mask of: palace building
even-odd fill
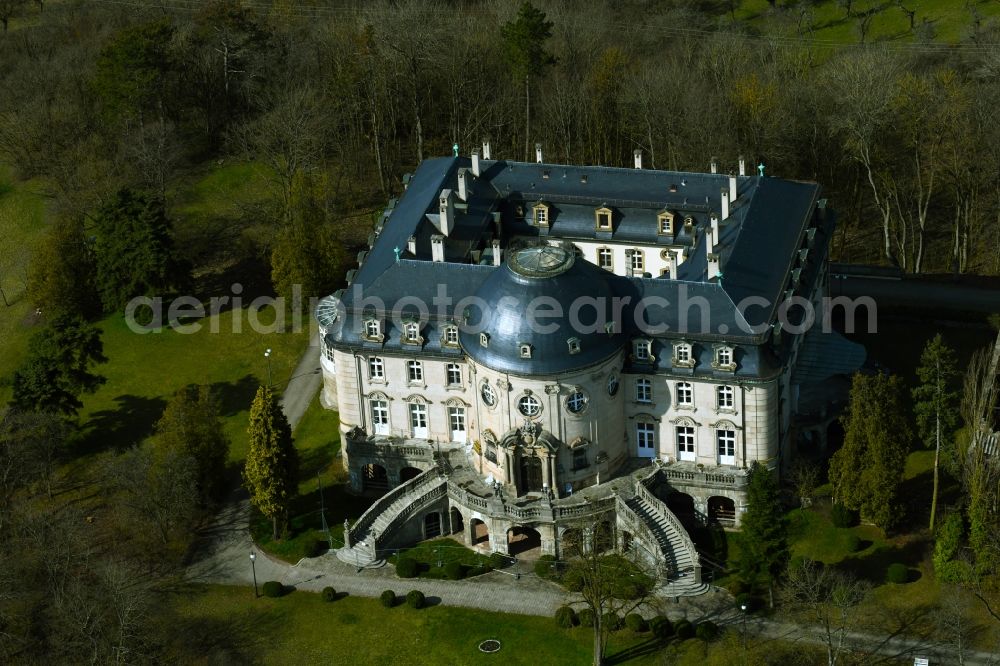
[[[405,183],[404,194],[385,209],[344,290],[322,300],[317,310],[322,339],[323,403],[340,413],[343,461],[355,491],[382,494],[368,512],[348,530],[340,557],[359,564],[379,560],[388,550],[442,534],[457,534],[471,547],[497,552],[562,555],[569,536],[586,538],[603,521],[615,536],[609,547],[633,551],[658,567],[671,594],[703,592],[700,557],[688,531],[700,523],[739,527],[750,464],[786,471],[797,440],[823,435],[833,417],[822,389],[824,383],[855,370],[864,359],[863,349],[823,329],[829,245],[835,220],[816,184],[747,174],[741,159],[737,174],[690,173],[643,169],[638,150],[634,169],[563,165],[536,163],[491,160],[488,143],[480,154],[426,160]]]

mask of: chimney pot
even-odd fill
[[[729,191],[724,188],[721,191],[721,219],[723,220],[728,219],[729,215],[729,206],[730,202],[729,195]]]
[[[444,237],[441,235],[431,235],[432,259],[435,262],[444,262]]]
[[[673,251],[668,250],[668,264],[670,279],[678,280],[677,276],[678,262],[677,254]]]
[[[634,150],[634,165],[635,169],[642,169],[642,150],[638,148]]]
[[[484,141],[483,144],[482,157],[486,160],[491,160],[491,147],[489,141]]]
[[[479,151],[473,151],[471,158],[471,168],[472,172],[475,177],[479,177],[481,173],[480,166],[480,155]]]
[[[416,255],[416,239],[414,236],[410,236],[407,241],[407,251],[412,255]]]
[[[711,238],[713,247],[718,245],[720,240],[720,236],[719,219],[716,213],[712,212],[710,216],[711,228]]]
[[[731,202],[735,202],[737,198],[737,179],[735,175],[730,174],[729,179],[729,198]]]
[[[502,259],[502,252],[500,246],[500,241],[497,239],[492,240],[493,262],[494,266],[500,266]]]
[[[449,189],[443,189],[439,197],[439,230],[443,235],[448,236],[454,227],[455,220],[454,201],[453,191]]]
[[[710,163],[710,170],[711,174],[717,174],[718,168],[717,157],[713,156]]]
[[[745,158],[741,155],[739,158],[739,176],[746,176],[746,165]]]
[[[542,144],[540,143],[536,143],[535,145],[536,159],[536,163],[543,163]]]
[[[464,202],[468,201],[468,170],[464,168],[460,168],[458,171],[458,185],[459,191],[458,195],[460,200]]]

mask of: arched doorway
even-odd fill
[[[422,470],[412,467],[404,467],[400,472],[400,483],[404,483],[414,478],[423,472]]]
[[[584,544],[583,534],[581,530],[577,528],[566,528],[562,533],[560,540],[560,550],[561,556],[565,558],[583,555],[585,551]]]
[[[735,525],[735,501],[729,498],[718,496],[713,496],[708,499],[708,512],[709,520],[730,527]]]
[[[489,533],[488,528],[482,520],[474,519],[470,522],[471,536],[472,541],[470,545],[474,547],[489,544]]]
[[[424,539],[429,539],[441,536],[441,515],[437,512],[433,512],[427,514],[424,518],[423,524],[424,532]]]
[[[690,528],[698,524],[697,514],[695,507],[694,498],[690,495],[680,492],[672,492],[666,496],[666,504],[668,509],[677,516],[680,521],[687,527]]]
[[[508,546],[508,551],[510,555],[529,559],[537,559],[541,554],[541,537],[539,532],[533,528],[521,526],[517,526],[510,529],[507,534]]]
[[[451,533],[461,533],[464,528],[464,521],[461,513],[456,507],[452,507],[450,512],[451,524]]]
[[[382,466],[378,464],[369,464],[364,467],[363,474],[363,490],[370,491],[380,491],[385,492],[388,488],[388,477],[386,469]]]
[[[520,490],[523,492],[538,492],[542,490],[542,460],[537,457],[522,456],[520,460]]]
[[[592,535],[592,546],[595,552],[599,554],[614,550],[615,542],[615,537],[614,528],[611,522],[607,520],[599,521],[593,528]]]

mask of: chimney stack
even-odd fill
[[[710,241],[710,237],[706,237],[706,250],[707,268],[706,281],[711,281],[716,278],[720,277],[721,271],[719,254],[715,252]]]
[[[710,170],[711,174],[718,174],[718,168],[717,157],[713,156],[710,163]]]
[[[746,165],[745,158],[741,155],[739,158],[739,176],[746,176]]]
[[[674,251],[668,250],[668,264],[670,279],[677,280],[678,259],[677,255]]]
[[[713,211],[710,215],[711,228],[712,246],[718,246],[720,240],[719,216]]]
[[[642,169],[642,150],[638,148],[634,150],[634,165],[635,169]]]
[[[498,266],[501,264],[502,258],[500,243],[500,239],[494,239],[492,242],[492,246],[493,262],[494,266]]]
[[[540,143],[536,143],[535,146],[536,159],[536,163],[543,163],[542,144]]]
[[[729,198],[731,202],[735,202],[737,198],[737,179],[735,175],[730,174],[729,179]]]
[[[729,206],[730,202],[729,195],[729,191],[724,188],[721,191],[721,219],[723,220],[728,219],[729,215]]]
[[[482,158],[485,160],[490,160],[491,158],[490,141],[484,141],[482,145],[483,150],[482,151]]]
[[[414,236],[410,236],[407,241],[407,251],[412,255],[416,256],[416,239]]]
[[[431,236],[432,256],[432,260],[435,262],[444,262],[444,236],[436,234]]]
[[[464,202],[468,201],[468,186],[467,182],[468,176],[468,171],[465,167],[458,170],[458,195],[460,200]]]
[[[479,151],[473,151],[471,159],[471,168],[472,172],[475,177],[479,177],[481,175],[480,164],[480,155]]]
[[[439,196],[439,211],[440,215],[439,224],[439,229],[443,235],[449,236],[454,227],[455,217],[453,192],[449,189],[444,189]]]

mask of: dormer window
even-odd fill
[[[364,337],[370,340],[381,340],[382,336],[381,331],[381,326],[379,320],[373,318],[365,319],[364,326]]]
[[[533,214],[534,224],[537,226],[548,226],[549,222],[549,208],[547,204],[539,203],[533,207]]]
[[[715,350],[713,366],[716,370],[735,371],[734,350],[731,346],[718,346]]]
[[[519,343],[519,350],[520,358],[524,359],[528,359],[532,358],[532,345],[525,343]]]
[[[673,351],[673,365],[680,367],[693,367],[694,361],[691,344],[686,342],[678,342],[674,344]]]
[[[457,347],[459,344],[459,335],[458,326],[450,325],[444,328],[443,342],[447,346]]]
[[[636,340],[633,346],[635,360],[641,362],[648,362],[652,360],[651,347],[651,341],[647,340]]]
[[[674,235],[674,214],[668,211],[663,211],[658,214],[658,235]]]
[[[602,207],[595,210],[595,226],[598,231],[612,231],[612,211],[606,207]]]
[[[489,341],[490,337],[488,333],[484,332],[480,334],[480,345],[486,349],[489,345]]]
[[[580,353],[581,349],[581,343],[579,338],[574,337],[567,339],[568,350],[570,354],[576,354]]]
[[[418,323],[414,322],[406,322],[403,327],[404,341],[408,343],[416,343],[420,342],[420,328]]]

